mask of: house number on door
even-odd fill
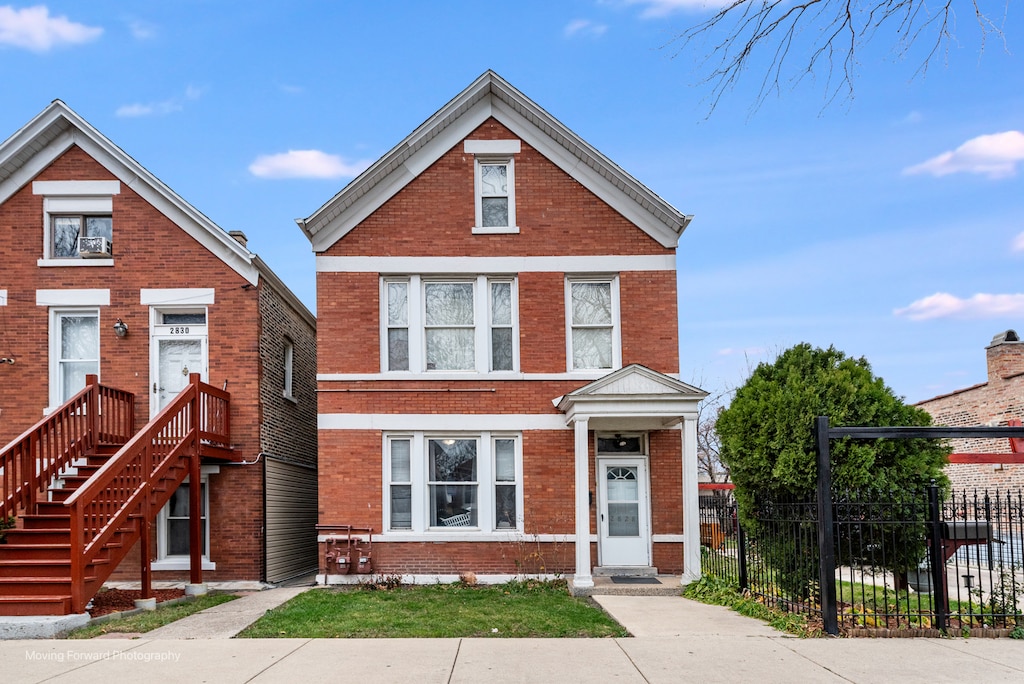
[[[189,334],[189,327],[181,326],[173,326],[169,328],[169,334]]]

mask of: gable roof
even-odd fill
[[[311,242],[315,253],[325,251],[485,121],[493,117],[663,246],[673,249],[693,216],[683,214],[619,167],[495,73],[488,70],[309,217],[295,220]]]
[[[308,309],[259,258],[207,217],[177,194],[59,99],[54,101],[24,126],[0,144],[0,203],[4,202],[75,144],[82,149],[123,183],[132,189],[251,284],[258,284],[260,276],[266,277],[307,320],[315,325],[315,319]]]

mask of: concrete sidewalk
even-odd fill
[[[275,589],[219,606],[200,614],[219,626],[201,637],[199,620],[194,621],[186,638],[156,638],[154,631],[139,639],[0,641],[0,667],[4,682],[94,682],[106,684],[116,680],[175,682],[332,682],[342,680],[384,682],[608,682],[865,682],[1024,682],[1024,643],[1006,639],[800,639],[776,632],[758,621],[739,616],[728,609],[696,603],[680,597],[601,596],[596,600],[636,636],[618,639],[300,639],[260,640],[220,638],[260,610],[256,596],[266,605],[284,600],[286,590]],[[229,620],[224,612],[211,612],[249,600]]]

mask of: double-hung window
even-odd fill
[[[464,152],[474,155],[475,222],[473,233],[519,233],[516,221],[515,184],[515,172],[514,157],[521,152],[521,142],[517,140],[466,140],[464,144]]]
[[[567,337],[569,370],[593,370],[618,368],[621,364],[618,299],[618,278],[568,279],[566,290],[568,333]]]
[[[386,436],[385,442],[385,476],[388,484],[385,495],[385,528],[392,532],[486,532],[522,529],[522,467],[518,436],[485,432],[476,434],[430,434],[419,432]]]
[[[60,404],[65,402],[85,387],[85,379],[88,374],[99,374],[99,312],[95,309],[83,309],[79,310],[52,310],[51,331],[52,385],[56,390],[54,399]]]
[[[515,370],[517,357],[515,289],[515,278],[479,276],[468,278],[439,279],[412,276],[383,279],[382,370],[420,372],[505,372]]]

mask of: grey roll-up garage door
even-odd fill
[[[317,471],[314,467],[283,460],[265,455],[265,506],[266,582],[279,582],[305,574],[316,572],[318,565],[316,534],[317,514]]]

